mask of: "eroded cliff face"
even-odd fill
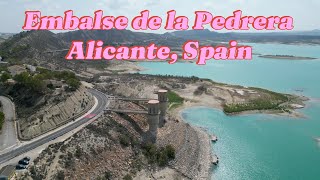
[[[85,87],[81,86],[78,90],[70,94],[60,102],[55,102],[55,96],[64,96],[64,91],[57,91],[50,100],[47,101],[46,105],[42,107],[33,114],[27,118],[19,120],[19,126],[21,133],[19,138],[26,139],[30,139],[38,136],[56,128],[73,120],[82,115],[90,109],[91,109],[94,103],[93,96],[87,91]]]

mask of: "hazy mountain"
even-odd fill
[[[307,35],[316,36],[320,36],[320,29],[314,29],[316,30],[308,31],[302,31],[296,32],[296,34],[301,35]]]
[[[6,39],[0,37],[0,56],[6,59],[10,58],[18,61],[29,62],[30,60],[40,62],[47,62],[49,59],[55,62],[61,62],[64,58],[66,52],[62,52],[54,56],[56,57],[48,56],[43,52],[64,49],[69,49],[70,45],[73,40],[80,40],[85,42],[89,40],[100,40],[104,41],[105,45],[120,45],[133,46],[137,45],[144,46],[154,43],[159,46],[169,46],[173,49],[180,49],[183,43],[188,40],[199,40],[205,42],[209,42],[212,44],[222,42],[227,42],[231,40],[236,40],[240,42],[271,43],[298,44],[320,44],[320,30],[293,32],[279,32],[257,33],[233,32],[223,33],[206,30],[195,30],[179,31],[162,34],[135,32],[128,30],[119,30],[114,29],[106,31],[102,30],[83,31],[79,30],[56,34],[49,31],[34,31],[22,32]]]
[[[187,39],[209,40],[216,41],[226,42],[232,40],[236,40],[244,42],[266,43],[270,42],[275,43],[294,44],[298,43],[311,44],[320,44],[320,30],[295,32],[294,31],[288,32],[266,32],[258,33],[238,32],[234,32],[220,33],[212,31],[206,30],[189,30],[185,31],[176,31],[167,34],[173,35],[171,36]]]
[[[174,37],[168,36],[164,34],[158,34],[138,32],[133,32],[129,30],[119,30],[114,29],[110,30],[84,30],[72,31],[64,33],[60,33],[56,35],[66,42],[70,43],[74,40],[81,40],[85,42],[89,40],[100,40],[104,41],[105,44],[116,44],[147,45],[151,43],[155,43],[158,45],[164,45],[177,46],[182,44],[184,40],[181,38]]]
[[[1,33],[0,31],[0,38],[5,39],[7,39],[13,36],[15,33]]]
[[[29,31],[27,32],[23,32],[14,35],[0,44],[0,55],[7,61],[19,63],[28,63],[43,62],[47,59],[43,58],[39,58],[42,53],[46,51],[64,49],[68,48],[67,44],[62,40],[57,37],[57,35],[49,31]]]
[[[0,37],[0,44],[6,40]]]
[[[167,35],[171,34],[170,35],[181,38],[188,38],[192,37],[192,39],[200,39],[215,38],[220,35],[220,34],[216,32],[210,31],[207,29],[203,30],[199,30],[197,31],[193,30],[179,31],[172,32],[170,33],[166,33]]]

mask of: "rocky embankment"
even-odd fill
[[[170,163],[170,167],[181,173],[186,179],[210,179],[210,173],[209,171],[211,167],[211,146],[210,142],[209,135],[199,128],[190,126],[190,125],[180,120],[171,120],[167,122],[164,128],[160,129],[159,134],[158,145],[163,147],[163,144],[173,144],[176,150],[176,159]]]
[[[140,132],[136,130],[129,119],[133,121],[138,119],[135,117],[130,118],[114,113],[110,113],[102,116],[69,138],[62,142],[51,145],[41,152],[39,156],[30,164],[29,171],[20,174],[17,179],[66,179],[70,180],[87,179],[117,179],[130,178],[139,171],[151,167],[143,154],[142,148],[140,144],[141,138]]]
[[[19,132],[20,139],[26,140],[31,139],[47,132],[54,129],[75,119],[86,112],[92,107],[94,103],[93,96],[89,93],[87,91],[85,87],[81,86],[80,88],[71,94],[62,101],[57,103],[53,102],[49,103],[34,113],[34,114],[27,118],[19,120],[19,126],[20,134]],[[62,96],[63,91],[54,93],[53,97],[58,96]]]
[[[143,179],[147,177],[165,177],[171,179],[174,177],[178,177],[178,179],[210,179],[211,159],[212,159],[211,146],[211,142],[208,134],[201,129],[196,127],[193,127],[186,123],[179,117],[179,113],[170,113],[169,117],[164,127],[159,129],[158,134],[157,147],[163,147],[168,144],[173,145],[176,150],[176,157],[174,161],[170,162],[169,169],[160,169],[150,172],[141,172],[135,179]],[[97,84],[97,88],[103,91],[110,91],[107,93],[128,97],[158,98],[153,92],[163,86],[168,86],[172,82],[168,81],[164,82],[157,79],[148,78],[147,82],[142,80],[128,80],[127,83],[120,83],[121,80],[111,82],[103,83]]]

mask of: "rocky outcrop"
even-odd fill
[[[91,109],[94,103],[93,96],[89,93],[87,91],[85,87],[81,86],[80,88],[65,99],[65,100],[54,105],[51,103],[49,103],[34,114],[26,119],[19,121],[20,139],[24,140],[28,140],[38,136],[54,129],[73,120],[87,112],[90,108]],[[59,97],[59,93],[55,95]]]
[[[176,150],[176,156],[175,160],[170,163],[170,167],[174,169],[179,172],[188,179],[202,180],[203,179],[210,179],[211,157],[211,146],[208,134],[201,129],[196,127],[191,126],[183,121],[175,121],[172,119],[166,123],[164,127],[160,129],[158,136],[159,138],[157,143],[160,147],[166,144],[172,144]]]

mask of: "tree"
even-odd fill
[[[81,83],[79,82],[80,81],[74,78],[71,78],[66,81],[66,82],[68,85],[70,89],[70,90],[74,91],[78,89],[80,87]]]
[[[5,117],[3,113],[1,111],[0,114],[0,129],[1,131],[4,121]]]
[[[23,84],[27,83],[27,82],[29,78],[29,73],[25,72],[22,73],[14,76],[14,80],[15,80],[19,83]]]
[[[25,87],[30,89],[34,91],[39,93],[43,93],[46,87],[44,81],[43,83],[42,77],[37,75],[38,76],[30,76],[30,74],[26,72],[20,74],[15,76],[14,79],[20,84],[24,85]]]
[[[171,145],[167,145],[165,148],[166,153],[169,159],[175,159],[175,152],[176,154],[174,147]]]
[[[134,179],[130,176],[132,175],[127,174],[126,177],[125,175],[123,179],[126,180],[130,180]]]
[[[1,82],[5,82],[12,77],[11,76],[9,73],[5,72],[1,75],[0,81],[1,79]]]

